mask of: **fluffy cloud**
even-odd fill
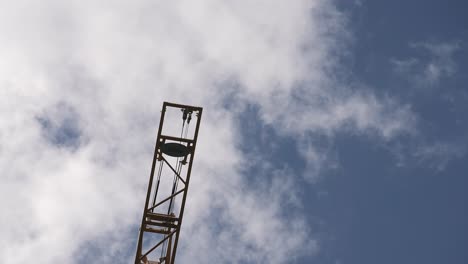
[[[301,213],[284,213],[286,200],[292,208],[299,206],[293,191],[295,174],[290,170],[273,168],[262,171],[274,176],[260,188],[253,188],[241,167],[248,162],[237,146],[240,127],[235,120],[246,104],[259,106],[260,122],[274,125],[280,134],[297,136],[306,142],[312,133],[330,136],[341,130],[374,134],[387,139],[410,130],[413,117],[409,108],[401,107],[391,99],[378,98],[368,91],[357,92],[331,73],[339,68],[337,57],[346,40],[346,25],[342,15],[326,1],[180,1],[73,1],[65,3],[50,0],[39,3],[32,1],[0,2],[0,130],[1,206],[6,213],[0,217],[0,262],[5,263],[60,263],[98,262],[129,263],[133,257],[138,225],[142,208],[160,108],[164,100],[203,106],[205,111],[178,258],[192,263],[223,262],[284,263],[295,257],[314,252],[319,248],[310,227]],[[311,144],[300,151],[318,167],[323,159]]]

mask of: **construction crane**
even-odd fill
[[[198,134],[203,109],[199,107],[164,102],[163,105],[149,180],[147,192],[139,234],[135,259],[135,264],[174,264],[183,217]],[[195,121],[195,127],[190,127]]]

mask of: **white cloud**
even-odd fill
[[[236,111],[228,111],[221,106],[229,93],[223,84],[231,80],[237,85],[228,89],[241,103],[258,104],[263,122],[276,125],[279,132],[306,138],[308,133],[331,135],[341,130],[375,134],[387,139],[411,129],[411,110],[389,99],[380,99],[368,92],[354,92],[329,73],[336,67],[336,54],[346,30],[343,16],[327,1],[238,1],[234,2],[204,1],[200,2],[186,1],[73,1],[65,3],[50,0],[39,3],[32,1],[0,2],[0,166],[1,170],[0,205],[6,213],[0,216],[0,262],[10,264],[34,261],[40,263],[76,263],[87,250],[86,245],[102,248],[97,257],[102,262],[129,263],[136,243],[128,232],[139,223],[160,108],[163,100],[205,106],[205,111],[182,235],[182,247],[177,258],[193,263],[249,261],[253,262],[284,263],[297,256],[314,253],[319,246],[302,214],[283,214],[281,200],[289,197],[282,184],[268,183],[260,193],[248,186],[249,176],[241,173],[240,167],[246,160],[235,146],[238,141],[235,123]],[[80,135],[76,149],[57,145],[53,132],[45,130],[41,118],[51,123],[54,132],[72,121],[71,129]],[[293,172],[287,171],[275,175],[276,181],[283,181],[294,190]],[[214,211],[221,211],[219,231],[208,223],[216,217]],[[62,116],[67,108],[73,117]],[[313,146],[303,152],[310,157]]]
[[[454,42],[417,42],[415,43],[410,43],[410,47],[416,50],[424,51],[427,55],[423,57],[412,57],[405,59],[391,59],[390,61],[393,65],[395,71],[398,73],[403,75],[418,86],[431,87],[439,84],[443,79],[451,76],[457,72],[457,66],[454,57],[455,52],[460,48],[458,43]]]
[[[438,142],[433,144],[420,147],[413,153],[413,155],[419,163],[427,167],[434,169],[438,172],[443,171],[451,160],[458,159],[462,158],[465,154],[466,150],[465,144],[447,143]]]

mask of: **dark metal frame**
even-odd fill
[[[187,195],[194,156],[202,113],[203,108],[165,102],[163,104],[158,132],[152,164],[147,193],[140,229],[135,260],[135,264],[148,263],[160,263],[158,262],[144,262],[144,260],[149,254],[162,245],[168,239],[168,243],[166,257],[161,263],[174,264],[184,211]],[[178,108],[182,110],[189,110],[196,114],[196,125],[193,139],[185,139],[175,136],[163,135],[162,132],[167,107]],[[184,185],[181,189],[155,204],[150,206],[151,195],[153,190],[153,180],[157,161],[164,161]],[[183,162],[187,162],[188,167],[184,176],[178,174],[176,170],[170,164],[165,157],[160,148],[166,140],[184,143],[190,150],[189,154],[185,156]],[[182,200],[178,216],[171,214],[154,213],[155,210],[163,204],[181,194],[182,192]],[[143,249],[143,236],[150,233],[164,235],[162,239],[152,247],[144,252]]]

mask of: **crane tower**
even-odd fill
[[[174,264],[187,195],[201,118],[203,109],[199,107],[164,102],[162,108],[161,115],[147,192],[139,234],[135,259],[135,264]]]

